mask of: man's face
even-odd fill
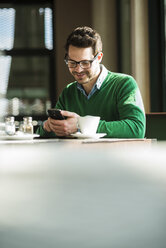
[[[100,67],[99,65],[100,61],[97,57],[91,64],[91,67],[87,69],[85,69],[81,68],[80,64],[76,64],[78,65],[74,68],[69,68],[70,73],[72,74],[77,82],[83,85],[88,83],[96,79],[100,72]],[[80,48],[70,45],[69,48],[68,55],[68,59],[71,60],[78,62],[83,61],[89,60],[93,60],[94,58],[93,51],[91,47],[85,48]]]

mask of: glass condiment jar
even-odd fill
[[[22,130],[22,132],[26,133],[27,121],[27,117],[23,117],[23,122],[20,127],[20,130]]]
[[[31,134],[33,134],[33,130],[32,117],[24,117],[23,120],[23,124],[22,128],[24,133]]]
[[[5,120],[5,131],[7,135],[14,135],[15,133],[15,119],[12,115],[11,117],[6,117]]]

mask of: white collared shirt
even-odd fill
[[[100,88],[106,77],[108,73],[108,71],[105,67],[105,66],[101,64],[100,67],[101,68],[101,72],[95,84],[89,94],[87,95],[82,85],[77,82],[77,88],[88,98],[86,99],[90,99],[91,96],[98,90],[100,90]]]

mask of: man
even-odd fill
[[[66,87],[61,94],[55,108],[62,109],[61,114],[67,118],[64,120],[55,120],[50,118],[36,131],[42,136],[65,136],[77,132],[78,128],[77,121],[78,116],[92,115],[101,117],[97,132],[100,133],[106,133],[108,138],[143,138],[145,133],[145,118],[144,109],[141,96],[137,85],[134,79],[130,76],[122,74],[110,72],[104,66],[100,64],[103,56],[102,49],[102,42],[100,36],[96,31],[89,27],[78,27],[69,35],[65,47],[66,51],[65,60],[70,72],[76,81],[66,86]]]

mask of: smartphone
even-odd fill
[[[48,109],[47,113],[48,111],[48,116],[52,118],[52,119],[61,120],[67,119],[61,114],[61,110],[59,109]]]

